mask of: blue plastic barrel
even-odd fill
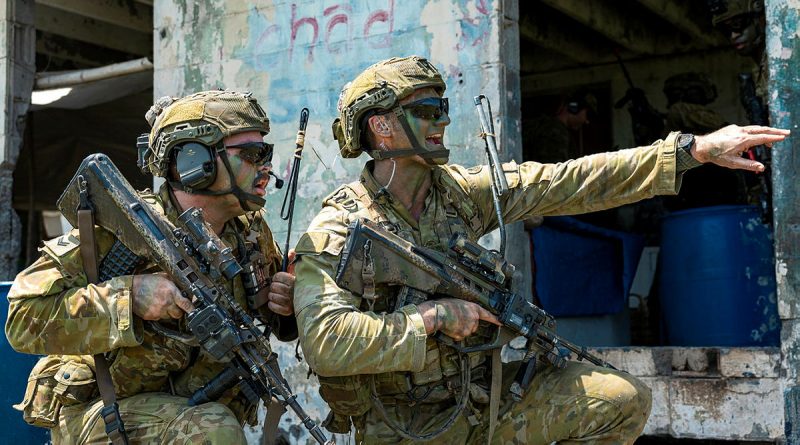
[[[659,292],[667,344],[680,346],[778,346],[780,322],[777,311],[775,273],[772,234],[770,228],[762,223],[759,210],[754,206],[716,206],[676,212],[663,218],[661,230],[662,243],[659,261]]]
[[[22,401],[27,383],[28,375],[39,357],[32,355],[18,353],[12,349],[7,340],[3,329],[2,341],[0,341],[0,375],[3,379],[3,383],[0,387],[0,443],[19,444],[41,444],[50,443],[49,431],[45,429],[31,426],[24,422],[22,413],[12,408],[12,405]],[[0,319],[4,325],[8,312],[8,303],[6,297],[11,286],[11,282],[0,282]]]

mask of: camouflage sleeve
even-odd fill
[[[295,308],[301,345],[311,368],[321,376],[340,376],[401,371],[420,372],[425,364],[426,342],[427,336],[422,318],[415,306],[409,305],[396,312],[381,314],[359,310],[361,299],[338,287],[334,280],[335,268],[345,240],[346,225],[342,224],[336,231],[324,229],[337,219],[334,209],[327,207],[317,216],[308,231],[299,241],[296,249],[301,259],[296,268]]]
[[[131,299],[132,276],[117,277],[101,283],[88,285],[82,264],[76,230],[48,242],[41,249],[42,254],[40,258],[17,276],[8,294],[9,313],[5,328],[7,337],[12,347],[20,352],[36,354],[92,354],[106,352],[116,348],[140,345],[142,336],[142,320],[132,314]],[[114,238],[107,232],[96,229],[98,246],[110,246]]]
[[[627,204],[658,195],[677,194],[683,174],[676,169],[676,140],[678,133],[672,133],[665,139],[648,146],[592,155],[562,163],[552,164],[541,164],[534,162],[502,164],[510,189],[501,199],[506,224],[534,216],[569,215],[597,211]],[[457,166],[449,166],[450,173],[479,207],[485,233],[497,228],[491,189],[491,173],[487,167],[481,166],[468,169]]]

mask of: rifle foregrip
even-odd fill
[[[226,368],[204,386],[196,391],[188,400],[188,406],[196,406],[205,403],[217,400],[223,393],[238,383],[238,375],[235,369],[230,367]]]

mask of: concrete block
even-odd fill
[[[776,379],[690,379],[683,378],[669,380],[670,435],[682,438],[714,438],[732,440],[771,440],[781,438],[783,434],[784,407],[780,382]]]
[[[781,356],[778,348],[733,348],[720,350],[719,361],[719,371],[721,375],[725,377],[768,378],[778,378],[780,375],[780,364]]]
[[[668,379],[660,377],[644,377],[640,379],[651,389],[652,395],[652,407],[651,414],[645,427],[643,434],[648,435],[668,435],[670,431],[670,414],[669,391],[669,384]]]

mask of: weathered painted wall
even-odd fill
[[[30,104],[30,97],[33,86],[35,69],[35,32],[33,24],[33,0],[6,0],[0,6],[0,78],[0,96],[2,100],[0,107],[0,174],[0,230],[0,280],[11,280],[17,274],[17,264],[21,240],[21,224],[12,204],[13,173],[19,153],[22,147],[22,140],[25,128],[25,117]]]
[[[800,84],[800,34],[797,25],[800,20],[800,0],[766,0],[767,34],[767,53],[769,64],[769,93],[770,123],[774,126],[791,129],[794,133],[787,141],[776,146],[772,154],[774,227],[778,306],[780,316],[782,320],[782,368],[784,372],[784,389],[785,433],[788,444],[800,443],[800,333],[800,204],[800,187],[797,179],[800,174],[800,141],[798,137],[800,113],[800,100],[797,95],[797,89]]]
[[[426,56],[440,69],[447,81],[452,123],[446,132],[445,143],[452,151],[451,161],[471,165],[484,162],[483,141],[477,138],[479,126],[471,97],[484,93],[494,102],[495,124],[500,135],[503,158],[509,159],[520,153],[519,140],[518,57],[515,0],[431,0],[289,1],[157,0],[154,9],[155,96],[186,94],[197,90],[220,87],[251,90],[260,99],[272,122],[272,131],[267,139],[278,147],[274,161],[278,175],[287,175],[300,109],[308,106],[310,113],[294,226],[293,243],[320,207],[320,200],[339,184],[355,180],[366,158],[342,160],[330,131],[341,86],[370,64],[387,57],[417,54]],[[279,347],[287,376],[311,416],[321,420],[327,412],[318,396],[314,379],[305,380],[305,364],[294,365],[294,345]],[[279,240],[285,239],[285,224],[277,218],[283,194],[275,190],[269,196],[267,206],[271,211],[271,223]],[[525,270],[525,253],[513,260]],[[284,427],[295,421],[291,413],[284,418]],[[521,236],[521,229],[511,229],[512,236]]]

